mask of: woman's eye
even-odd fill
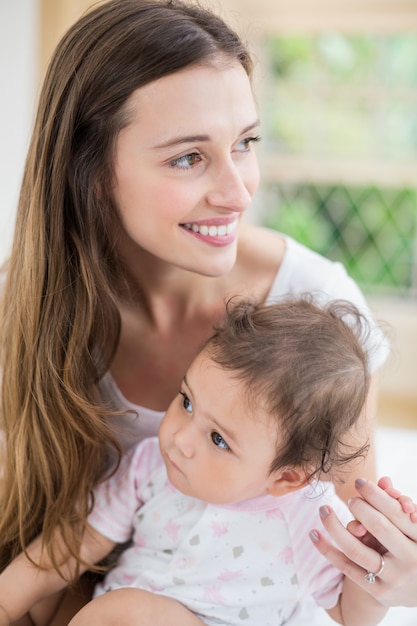
[[[193,408],[192,403],[188,397],[184,392],[180,391],[180,395],[182,396],[182,403],[183,407],[187,412],[192,413]]]
[[[211,433],[211,438],[214,444],[215,445],[221,449],[230,450],[230,448],[226,441],[223,438],[218,432],[215,431]]]
[[[253,137],[249,137],[242,140],[237,144],[237,151],[244,152],[246,152],[250,150],[250,144],[255,142],[259,142],[261,138],[260,136],[255,136]]]
[[[170,161],[170,166],[175,167],[181,169],[190,169],[202,160],[201,156],[198,152],[195,152],[179,157]]]

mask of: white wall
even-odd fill
[[[405,299],[370,299],[370,303],[378,319],[382,321],[391,343],[392,353],[381,370],[380,383],[381,392],[380,405],[380,415],[382,423],[417,428],[417,303],[415,298]]]
[[[14,223],[16,206],[27,147],[33,120],[35,100],[38,81],[38,48],[37,44],[39,12],[38,7],[38,0],[0,0],[0,177],[0,263],[6,258],[10,249]]]

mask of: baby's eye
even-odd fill
[[[226,441],[223,438],[218,432],[214,431],[211,434],[211,438],[214,444],[215,445],[221,449],[230,450],[230,448]]]
[[[170,161],[170,166],[175,167],[181,169],[190,169],[199,163],[202,159],[201,154],[194,152],[189,154],[179,157]]]
[[[193,408],[191,400],[188,397],[185,392],[181,391],[180,390],[179,394],[183,397],[182,404],[184,408],[187,412],[192,413]]]
[[[251,143],[260,141],[260,136],[256,136],[252,137],[248,137],[240,141],[237,145],[237,151],[244,152],[248,152],[250,149],[250,145]]]

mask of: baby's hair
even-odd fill
[[[355,425],[364,407],[370,383],[367,355],[363,346],[368,328],[366,321],[353,304],[340,300],[331,302],[324,306],[315,305],[312,297],[304,296],[296,299],[292,298],[272,305],[256,304],[246,301],[229,301],[226,316],[216,327],[214,334],[205,346],[211,359],[220,366],[234,372],[247,387],[247,394],[251,409],[256,416],[256,407],[262,407],[277,420],[277,453],[270,466],[270,472],[286,467],[303,469],[310,480],[365,455],[367,444],[356,448],[343,443],[344,437]]]

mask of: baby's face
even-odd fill
[[[203,352],[195,360],[185,376],[178,395],[171,404],[162,422],[159,433],[160,449],[166,465],[169,479],[174,486],[183,493],[211,503],[223,504],[236,502],[266,494],[274,480],[268,469],[275,455],[277,439],[277,426],[262,408],[256,410],[248,403],[244,384],[230,372],[222,369]]]

